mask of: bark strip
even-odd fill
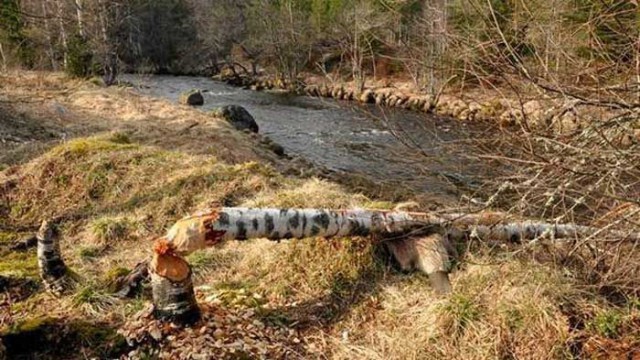
[[[59,238],[59,234],[50,221],[44,220],[36,236],[37,240],[37,254],[40,274],[46,289],[55,294],[61,294],[67,288],[67,268],[62,258],[60,249]]]
[[[188,263],[181,257],[175,254],[169,244],[166,241],[162,240],[156,244],[154,251],[154,256],[149,265],[149,272],[151,281],[154,309],[153,313],[156,318],[185,325],[195,323],[200,317],[200,312],[195,297],[192,280],[192,272]]]

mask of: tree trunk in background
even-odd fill
[[[82,0],[75,0],[74,4],[76,9],[76,14],[78,26],[78,34],[83,37],[84,37],[85,33],[84,28],[84,19],[83,12],[84,12]]]
[[[60,295],[66,288],[67,268],[61,256],[58,232],[49,221],[44,220],[36,236],[38,241],[37,248],[37,252],[38,262],[40,270],[40,274],[46,289],[51,292]]]
[[[2,60],[2,66],[0,67],[0,71],[5,72],[6,72],[7,68],[6,59],[4,52],[2,43],[0,41],[0,60]]]
[[[156,244],[154,251],[154,256],[149,265],[149,272],[151,280],[154,309],[154,316],[159,319],[184,324],[190,324],[196,321],[200,318],[200,312],[195,297],[192,280],[192,272],[188,263],[181,257],[173,252],[173,249],[168,245],[166,241],[162,240]]]
[[[49,13],[47,9],[47,6],[49,2],[48,0],[42,0],[42,12],[43,22],[46,34],[48,50],[47,50],[53,71],[57,71],[57,64],[55,60],[55,53],[52,34],[50,27],[49,18]]]
[[[57,17],[60,34],[63,50],[63,65],[65,69],[67,68],[68,56],[68,45],[67,36],[65,28],[63,19],[64,13],[63,5],[62,4],[62,0],[56,0],[57,10]]]

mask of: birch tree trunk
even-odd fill
[[[48,10],[47,9],[48,0],[42,0],[42,16],[47,40],[48,54],[51,64],[53,72],[57,70],[57,65],[55,59],[55,53],[52,35],[50,27]]]
[[[57,12],[58,24],[60,32],[60,36],[62,44],[63,52],[63,65],[65,69],[67,68],[68,58],[68,45],[67,36],[64,24],[63,15],[64,17],[64,11],[63,6],[61,0],[56,0],[57,8]]]
[[[2,66],[0,67],[0,71],[5,72],[7,71],[7,67],[6,58],[4,52],[2,43],[0,41],[0,58],[2,61]]]
[[[45,220],[42,224],[36,236],[38,241],[37,248],[37,254],[40,273],[44,285],[47,290],[57,295],[61,294],[66,289],[67,281],[67,268],[61,256],[59,238],[57,231],[50,222]]]
[[[326,238],[352,236],[365,236],[375,233],[398,233],[436,223],[437,219],[433,218],[426,222],[422,219],[416,218],[405,212],[387,212],[367,210],[340,210],[336,211],[320,209],[286,209],[264,208],[223,208],[180,219],[168,232],[167,239],[177,252],[185,254],[228,240],[243,240],[259,238],[274,240],[314,237]],[[425,219],[431,216],[425,214]]]
[[[75,0],[74,3],[76,9],[76,13],[78,26],[78,34],[83,37],[84,37],[85,34],[84,29],[84,18],[83,14],[84,10],[82,0]]]
[[[356,209],[351,210],[249,208],[220,208],[195,214],[177,221],[158,245],[150,269],[157,316],[161,318],[177,318],[187,322],[197,318],[197,307],[193,293],[190,267],[180,256],[229,240],[244,240],[258,238],[274,240],[313,237],[327,238],[379,234],[386,238],[385,244],[404,270],[417,269],[428,274],[435,289],[443,294],[452,289],[447,274],[451,269],[452,260],[456,257],[455,250],[445,237],[439,234],[435,230],[449,227],[466,229],[473,236],[513,242],[547,236],[554,238],[575,238],[581,236],[593,236],[606,230],[571,224],[555,224],[527,221],[519,221],[501,213],[459,214],[444,214]],[[608,230],[609,234],[636,240],[640,238],[639,234],[626,234]]]
[[[542,236],[548,236],[554,238],[576,238],[602,232],[625,239],[640,240],[640,234],[636,233],[629,234],[617,231],[600,229],[572,224],[555,224],[515,219],[501,213],[459,214],[441,214],[395,211],[388,211],[357,209],[351,210],[295,209],[253,208],[221,208],[201,213],[179,220],[168,232],[166,238],[178,253],[185,254],[228,240],[242,240],[258,238],[266,238],[272,240],[313,237],[326,238],[352,236],[365,236],[376,233],[385,235],[396,234],[425,233],[431,227],[454,227],[469,231],[475,236],[513,242],[535,239]]]

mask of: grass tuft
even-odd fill
[[[108,244],[120,241],[129,240],[135,237],[137,226],[136,222],[126,217],[102,217],[92,221],[89,225],[90,231],[94,240],[98,244]]]

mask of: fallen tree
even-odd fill
[[[622,239],[640,240],[640,233],[626,233],[605,228],[601,229],[573,224],[559,224],[515,219],[503,213],[489,212],[474,214],[441,214],[421,212],[387,211],[358,209],[352,210],[241,208],[221,208],[199,213],[179,220],[169,231],[166,238],[178,252],[185,255],[197,250],[228,240],[244,240],[258,238],[277,240],[311,237],[320,237],[324,238],[354,236],[366,236],[374,234],[409,236],[427,232],[435,227],[462,228],[473,236],[515,242],[526,240],[532,240],[545,236],[558,239],[569,239],[603,233],[616,236]]]
[[[151,275],[156,313],[158,317],[193,320],[197,315],[190,268],[187,262],[181,257],[197,250],[216,245],[229,240],[241,240],[264,238],[272,240],[295,239],[310,237],[324,238],[374,235],[384,243],[404,270],[418,269],[428,275],[437,291],[445,293],[451,290],[448,276],[455,253],[449,241],[455,232],[446,229],[462,229],[464,235],[510,242],[517,242],[547,237],[554,239],[573,239],[605,233],[624,239],[640,240],[639,233],[628,234],[604,228],[600,229],[572,224],[555,224],[514,219],[504,214],[488,212],[476,214],[445,214],[357,209],[351,210],[246,208],[220,208],[195,214],[177,221],[157,243],[149,271]]]

